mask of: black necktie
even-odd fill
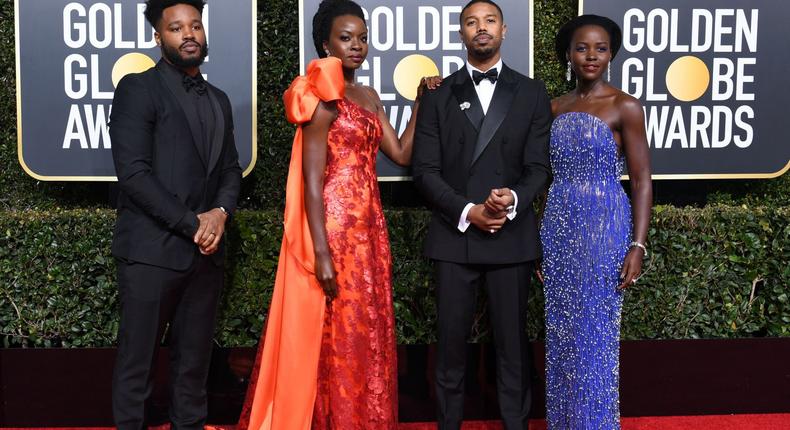
[[[484,79],[488,79],[492,83],[496,83],[498,76],[498,72],[496,68],[493,68],[484,73],[473,69],[472,75],[475,85],[477,85]]]
[[[185,74],[182,79],[182,83],[186,91],[188,92],[193,89],[200,96],[204,95],[207,91],[207,85],[201,74],[198,73],[195,77],[190,76]]]

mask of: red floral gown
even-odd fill
[[[382,130],[377,115],[345,99],[341,61],[331,57],[310,62],[305,76],[297,77],[283,96],[289,122],[299,125],[295,134],[287,183],[283,241],[273,295],[268,311],[267,322],[251,377],[247,398],[238,425],[238,429],[277,430],[341,429],[346,430],[395,430],[397,426],[397,372],[391,280],[391,257],[375,169],[376,156],[382,137]],[[337,275],[338,296],[328,307],[314,273],[314,252],[305,210],[302,165],[302,124],[309,121],[320,101],[336,103],[338,115],[329,130],[323,195],[328,243]]]
[[[324,193],[327,239],[337,275],[338,296],[326,310],[318,373],[318,389],[313,419],[313,429],[365,429],[378,430],[395,429],[397,425],[397,373],[391,281],[391,258],[387,230],[381,204],[375,167],[376,156],[382,136],[381,126],[376,114],[344,98],[336,103],[338,115],[329,131]]]

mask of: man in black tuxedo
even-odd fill
[[[143,73],[126,75],[118,84],[113,103],[110,127],[113,157],[120,187],[117,218],[112,249],[117,262],[121,316],[118,351],[113,380],[113,414],[119,429],[141,429],[147,426],[145,404],[152,391],[153,364],[166,327],[170,350],[170,420],[175,429],[202,429],[207,415],[206,383],[219,296],[223,285],[224,227],[235,208],[242,175],[234,142],[231,105],[225,93],[204,81],[199,69],[208,52],[202,20],[203,0],[147,0],[145,15],[156,31],[155,37],[163,56],[155,67]]]
[[[537,225],[532,206],[534,198],[545,189],[550,175],[548,145],[551,116],[550,102],[543,84],[517,73],[502,63],[500,47],[506,33],[501,8],[490,0],[473,0],[462,9],[460,34],[469,54],[466,66],[446,78],[438,89],[423,95],[417,120],[413,160],[414,180],[433,210],[425,244],[425,255],[434,261],[437,290],[439,343],[436,367],[436,384],[439,429],[460,429],[463,413],[466,340],[474,320],[476,286],[485,286],[496,345],[498,399],[505,429],[526,429],[530,402],[530,364],[525,330],[528,289],[535,261],[540,255]]]

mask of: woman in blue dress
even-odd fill
[[[568,81],[575,75],[576,89],[551,101],[554,119],[551,131],[550,152],[553,181],[549,191],[541,231],[544,254],[542,266],[546,300],[546,358],[547,420],[549,430],[602,430],[619,429],[619,338],[623,290],[637,282],[647,250],[645,245],[652,203],[651,173],[643,110],[638,100],[610,85],[604,77],[621,43],[621,32],[617,24],[608,18],[592,15],[582,15],[565,24],[555,38],[558,57],[568,65]],[[625,193],[619,181],[625,164],[630,177],[631,199]]]

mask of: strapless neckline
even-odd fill
[[[617,157],[622,157],[622,150],[618,146],[616,141],[614,137],[614,133],[608,123],[601,118],[595,115],[588,112],[580,111],[570,111],[559,114],[554,120],[555,122],[564,116],[577,115],[586,116],[592,119],[596,122],[602,124],[608,132],[608,140],[610,140],[615,147]]]

